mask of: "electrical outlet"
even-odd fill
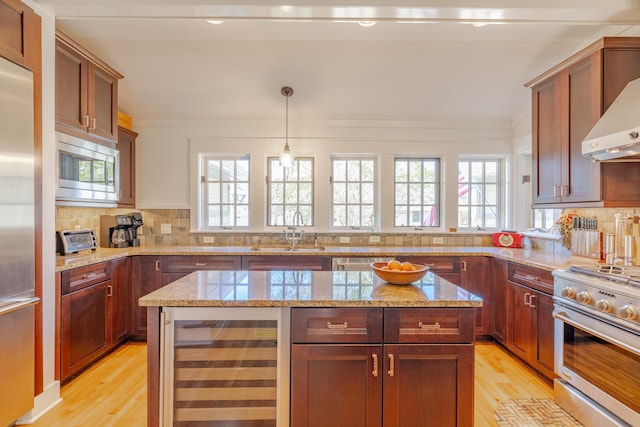
[[[212,236],[204,236],[203,239],[203,243],[214,243],[214,237]]]
[[[372,243],[379,243],[380,241],[380,236],[369,236],[369,242]]]
[[[339,242],[343,244],[347,244],[350,243],[350,237],[346,236],[342,236],[339,238]]]
[[[162,225],[161,223],[160,232],[162,234],[171,234],[172,230],[171,224],[169,223],[163,223]]]
[[[443,244],[444,242],[444,238],[442,237],[433,237],[433,244]]]

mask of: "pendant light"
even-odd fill
[[[289,148],[288,139],[288,103],[289,97],[293,95],[294,91],[291,87],[286,86],[281,89],[282,96],[285,96],[286,102],[286,117],[285,122],[286,126],[285,133],[285,145],[283,150],[279,157],[281,167],[287,168],[292,166],[294,160]]]

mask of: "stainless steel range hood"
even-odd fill
[[[609,160],[625,161],[629,160],[640,161],[640,157],[633,158],[632,156],[640,156],[640,78],[628,83],[604,114],[588,134],[582,144],[582,154],[591,156],[596,160],[605,161]]]

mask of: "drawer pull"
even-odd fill
[[[372,356],[373,367],[372,374],[373,377],[378,377],[378,355],[374,353]]]
[[[327,328],[330,329],[347,329],[348,327],[348,322],[338,323],[327,322]]]
[[[197,262],[196,261],[195,266],[205,266],[208,264],[206,263]]]
[[[531,294],[529,293],[525,293],[524,296],[524,305],[526,306],[530,306],[531,304],[531,298],[530,300]]]
[[[112,290],[112,285],[108,285],[107,288],[107,296],[110,297],[113,295]]]
[[[89,279],[96,277],[98,275],[94,272],[86,274],[84,274],[81,278],[82,280]]]
[[[155,271],[160,271],[160,260],[156,260],[155,263]]]
[[[423,322],[419,322],[418,324],[418,328],[422,330],[438,330],[440,329],[440,325],[439,322],[435,322],[434,324],[424,324]]]
[[[531,294],[529,301],[529,307],[532,308],[536,308],[535,302],[536,295]]]
[[[388,375],[392,377],[394,376],[394,364],[395,366],[394,354],[390,353],[389,356],[389,361],[390,367],[389,365]]]
[[[535,282],[539,281],[539,278],[537,276],[533,276],[533,275],[528,274],[525,276],[525,280],[526,279],[530,281],[537,281]]]

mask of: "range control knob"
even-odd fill
[[[614,310],[614,306],[612,302],[610,300],[606,299],[601,299],[596,302],[596,308],[601,311],[608,313],[612,313]]]
[[[576,300],[581,303],[585,304],[590,305],[593,303],[593,299],[590,293],[586,291],[580,291],[576,296]]]
[[[564,288],[563,288],[561,292],[561,295],[564,297],[572,299],[576,299],[576,290],[572,287],[568,286]]]
[[[619,313],[621,317],[630,320],[635,320],[639,318],[640,314],[638,308],[632,305],[628,304],[627,304],[620,308]]]

